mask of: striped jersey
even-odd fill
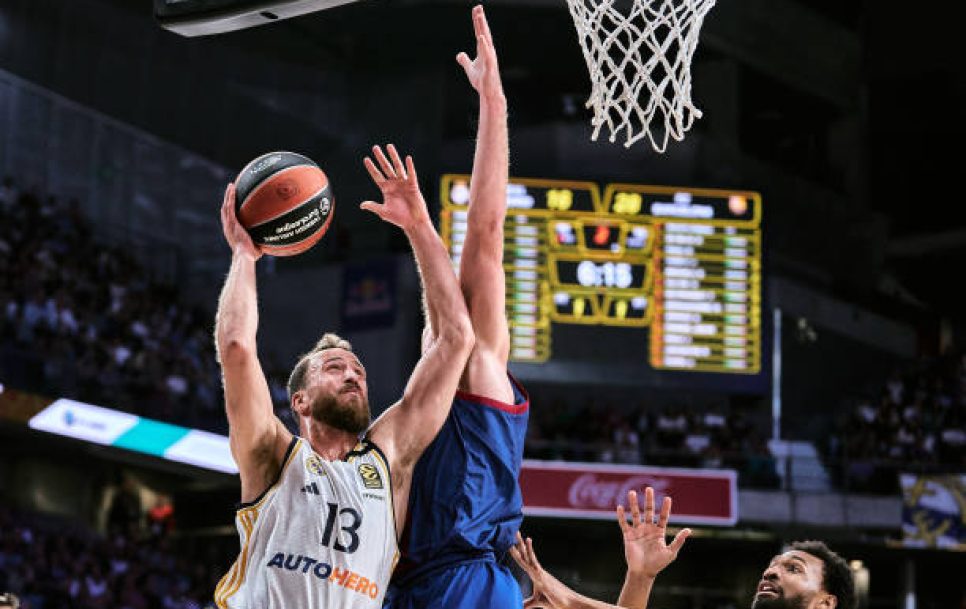
[[[253,502],[242,504],[235,516],[242,549],[236,561],[217,586],[214,600],[219,609],[372,609],[380,607],[398,554],[389,466],[382,452],[370,440],[363,440],[341,461],[327,461],[317,455],[306,440],[296,437],[289,446],[277,481]]]

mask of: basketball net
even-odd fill
[[[607,127],[612,143],[624,129],[627,147],[646,137],[658,153],[665,152],[669,136],[680,142],[701,112],[691,101],[691,60],[697,45],[702,21],[717,0],[623,0],[629,7],[619,10],[615,0],[567,0],[591,79],[592,89],[586,106],[593,109],[592,140],[596,140],[602,128]],[[655,118],[663,119],[663,129]]]

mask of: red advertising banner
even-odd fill
[[[613,519],[618,503],[626,504],[628,491],[637,490],[639,499],[643,504],[643,489],[647,486],[654,488],[658,509],[664,496],[670,496],[673,500],[671,523],[689,524],[734,525],[737,521],[737,474],[731,470],[715,470],[664,468],[623,465],[594,464],[525,460],[520,475],[525,515],[580,518]]]

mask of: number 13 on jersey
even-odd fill
[[[321,539],[321,545],[328,547],[340,552],[353,553],[358,549],[360,541],[357,531],[362,523],[362,516],[356,509],[349,507],[340,508],[337,503],[327,502],[325,512],[326,512],[324,528]],[[336,534],[333,541],[333,534],[337,521],[342,534]]]

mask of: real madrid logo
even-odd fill
[[[383,483],[380,475],[376,467],[372,464],[364,463],[359,466],[358,471],[363,480],[364,486],[369,489],[383,489]]]
[[[325,474],[321,459],[315,455],[311,455],[305,462],[306,469],[311,473],[322,476],[326,475]]]

